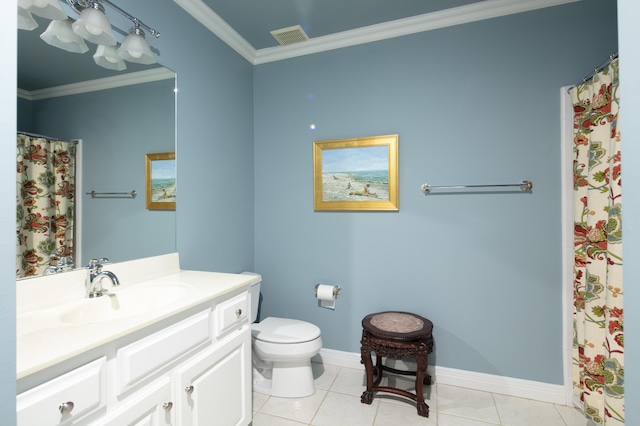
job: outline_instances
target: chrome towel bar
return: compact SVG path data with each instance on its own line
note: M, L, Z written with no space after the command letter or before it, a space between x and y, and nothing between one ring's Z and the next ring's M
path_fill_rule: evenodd
M421 190L425 193L425 195L430 193L434 189L455 189L478 188L484 188L507 187L519 187L522 192L531 192L533 187L532 182L526 180L521 183L513 184L504 184L482 185L462 185L440 186L432 186L426 183L421 186Z
M99 192L93 191L85 193L88 195L91 195L91 198L112 198L129 197L134 198L137 196L137 192L135 190L128 192Z

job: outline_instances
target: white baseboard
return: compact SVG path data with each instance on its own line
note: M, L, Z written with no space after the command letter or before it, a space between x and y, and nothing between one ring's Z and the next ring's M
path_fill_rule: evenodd
M567 401L564 386L534 381L475 372L437 366L429 368L433 383L437 383L523 398L561 405L570 405ZM311 361L342 367L358 369L364 368L360 362L360 354L328 349L323 348Z

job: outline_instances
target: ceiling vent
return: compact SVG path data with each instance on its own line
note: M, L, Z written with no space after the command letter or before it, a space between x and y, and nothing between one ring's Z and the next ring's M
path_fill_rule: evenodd
M300 25L290 27L276 30L270 32L280 45L288 45L309 40L309 38Z

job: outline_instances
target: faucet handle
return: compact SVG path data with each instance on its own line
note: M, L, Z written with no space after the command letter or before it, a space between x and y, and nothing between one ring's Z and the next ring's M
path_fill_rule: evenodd
M92 258L94 259L90 259L89 264L85 267L88 269L95 270L99 270L103 265L103 263L108 263L110 259L106 258L102 258L98 259Z
M68 267L70 268L74 266L73 259L71 256L63 256L58 253L54 252L49 255L51 259L57 261L57 265L56 266L64 268L64 267Z

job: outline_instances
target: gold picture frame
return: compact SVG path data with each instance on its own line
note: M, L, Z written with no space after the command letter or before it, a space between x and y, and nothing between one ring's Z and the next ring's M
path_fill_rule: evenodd
M313 146L314 181L314 211L398 211L398 135L391 135L336 140L316 141Z
M159 153L145 154L146 195L146 208L150 210L175 210L176 206L176 179L175 152Z

